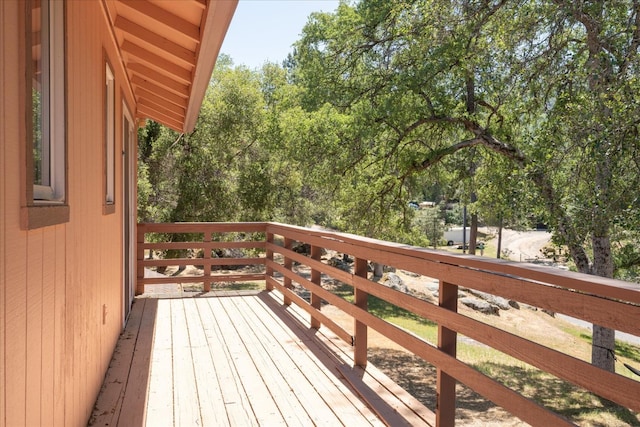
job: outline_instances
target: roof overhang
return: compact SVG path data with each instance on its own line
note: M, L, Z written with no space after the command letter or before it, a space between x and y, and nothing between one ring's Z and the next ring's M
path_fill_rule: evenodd
M136 117L140 119L149 118L180 132L192 132L221 46L239 0L104 0L125 69L137 103Z

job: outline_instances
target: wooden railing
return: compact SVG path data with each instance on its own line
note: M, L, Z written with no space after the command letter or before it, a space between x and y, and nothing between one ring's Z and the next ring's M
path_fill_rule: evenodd
M170 223L156 224L144 223L137 226L137 274L136 295L144 294L144 286L150 284L183 283L203 283L204 292L210 291L212 282L234 282L266 279L264 273L241 273L225 274L214 270L215 267L230 266L253 266L264 265L265 257L213 257L214 250L233 249L256 249L264 252L265 244L264 234L266 223ZM174 266L180 270L188 266L202 266L202 274L184 274L162 277L145 275L145 269ZM259 241L254 238L255 234L260 236Z
M225 276L219 279L206 267L229 261L206 258L207 253L224 243L209 241L211 233L230 232L262 232L266 240L240 244L267 250L265 256L249 259L256 264L265 264L267 270L261 275L249 275L251 279L265 279L267 289L283 292L285 304L296 303L310 314L312 327L324 325L353 346L355 364L365 368L367 361L367 332L370 327L437 368L437 394L436 421L439 426L453 425L455 418L455 383L462 383L526 422L536 425L573 425L568 420L507 387L457 358L457 333L461 334L634 411L640 411L640 382L594 367L590 363L458 313L458 287L473 289L638 336L640 332L640 287L634 284L540 266L431 250L339 233L272 223L245 224L140 224L138 229L139 283L176 282L174 277L159 280L143 278L144 267L167 265L159 260L143 260L144 251L192 248L191 243L144 243L144 233L201 233L204 237L195 247L205 249L205 257L196 261L204 266L205 284L218 280L231 281ZM439 283L438 305L372 281L368 277L368 263L378 263L437 279ZM366 309L369 294L437 324L439 337L434 344L376 316ZM348 332L321 311L323 300L354 318L353 334ZM324 274L353 288L353 303L331 292L320 284ZM322 251L335 251L353 258L353 268L347 271L329 265L321 257ZM312 273L307 278L295 272L294 263L308 267ZM308 301L293 290L295 283L310 293ZM302 244L308 244L308 255L292 249ZM247 280L238 275L236 280Z

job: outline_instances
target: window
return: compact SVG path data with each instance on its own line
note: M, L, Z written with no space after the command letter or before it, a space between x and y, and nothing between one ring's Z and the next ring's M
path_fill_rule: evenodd
M105 126L105 131L104 135L105 139L105 169L104 173L105 181L105 193L103 213L107 214L115 212L114 202L115 204L115 92L114 75L108 63L105 65L105 92L104 96Z
M25 228L35 228L68 221L68 206L66 206L66 139L65 34L65 13L64 2L49 0L32 0L27 2L26 25L26 88L27 126L25 150L27 182L26 203Z

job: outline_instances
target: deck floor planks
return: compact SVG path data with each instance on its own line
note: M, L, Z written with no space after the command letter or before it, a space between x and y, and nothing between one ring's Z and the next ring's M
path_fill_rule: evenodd
M359 367L353 367L353 349L329 330L322 327L316 334L307 330L307 335L312 334L312 343L324 352L330 352L340 358L344 362L338 365L338 369L351 386L358 390L359 395L375 408L375 413L392 425L423 426L435 425L435 414L423 405L374 366L369 364L365 370ZM305 313L295 307L291 306L286 312L302 324L310 324ZM264 297L270 298L283 304L282 295L271 293ZM273 310L271 314L275 315L279 311Z
M246 395L243 390L241 381L235 371L233 361L229 352L225 345L223 333L214 313L211 301L203 300L198 306L200 315L212 358L217 380L220 386L228 421L230 425L234 426L239 425L254 426L258 425Z
M239 379L233 372L234 366L231 356L225 346L223 335L224 331L221 330L209 300L202 299L198 305L199 311L212 360L218 383L221 387L221 391L228 421L231 426L257 426L258 423L252 411Z
M223 397L221 391L222 387L218 381L214 367L213 359L203 327L203 320L200 315L198 308L198 300L191 298L186 298L181 301L183 301L189 332L190 345L195 375L196 386L200 397L200 410L203 426L220 426L229 425Z
M395 396L401 389L371 366L366 371L352 367L352 348L325 328L311 330L308 316L296 307L283 307L282 295L272 292L226 292L181 299L148 299L146 304L157 304L147 311L144 298L137 300L127 325L128 337L124 333L118 349L128 346L147 354L131 355L114 354L114 361L119 359L121 375L128 363L131 371L138 370L145 358L151 359L146 416L146 426L170 426L193 425L215 426L288 425L339 425L354 426L375 425L427 425L411 412L416 409L410 404L403 406ZM130 417L121 411L123 394L133 392L121 389L126 386L140 394L145 372L128 372L129 380L120 385L106 382L95 409L104 408L103 395L110 396L112 412L111 417L93 425L132 426L130 421L143 419L144 413ZM153 336L153 350L137 348L148 346ZM141 347L134 343L142 334ZM115 377L109 372L106 379ZM385 417L384 423L377 415Z
M157 316L155 325L153 349L151 361L148 398L146 416L146 426L155 427L174 426L173 386L174 382L173 365L171 310L170 300L158 299ZM146 299L138 299L139 302Z
M306 313L293 306L283 309L284 302L282 298L274 297L274 293L263 294L262 299L265 305L272 308L269 314L275 322L288 325L285 331L290 337L289 345L295 345L306 348L308 353L312 354L315 365L309 368L307 372L314 384L322 382L317 378L322 377L329 380L334 389L326 393L319 394L326 399L331 399L330 405L345 421L345 425L351 425L350 418L355 417L356 421L362 423L362 417L375 426L385 425L371 409L359 396L349 382L343 380L339 371L343 368L350 368L352 361L345 361L340 359L334 342L319 344L318 337L323 336L322 330L311 329L309 321L303 317ZM335 335L330 339L342 344L345 348L352 348ZM341 393L335 392L336 387Z
M125 420L133 426L140 426L144 425L145 410L147 406L147 401L151 362L151 358L154 335L154 328L157 317L157 300L147 300L145 304L139 328L140 328L135 344L135 350L131 363L130 370L119 418Z
M300 368L287 357L272 330L265 329L265 325L259 322L256 324L251 321L265 316L263 308L257 311L250 308L251 302L257 298L253 297L234 298L229 301L235 304L226 304L228 316L234 319L234 323L245 331L243 338L247 347L251 349L250 354L283 417L287 425L294 426L311 424L318 419L313 414L319 411L327 411L331 413L330 408L321 407L317 406L317 393L314 393L315 403L306 397L305 382L300 375ZM334 417L327 419L333 423L324 425L335 425L339 421ZM297 377L297 381L291 381L290 378L292 373ZM302 356L298 353L296 357Z
M101 389L100 394L93 411L93 414L89 422L90 426L112 426L117 425L127 385L137 338L140 332L140 326L144 309L145 299L139 299L134 302L134 307L132 310L125 328L118 341Z
M190 346L188 325L187 325L184 305L182 299L171 299L171 319L172 323L173 351L174 407L174 423L179 426L192 426L201 425L201 418L199 406L199 401L200 397L196 387L194 367Z
M247 347L243 341L246 334L252 332L239 329L236 320L229 317L226 308L234 297L230 296L219 298L210 298L206 300L210 305L220 327L224 332L224 345L228 350L233 362L233 372L239 379L251 408L259 425L274 426L286 424L258 369L252 361L250 353L253 349Z
M354 395L353 391L335 377L335 372L327 374L327 365L333 365L324 363L319 359L317 351L309 351L310 339L306 339L304 335L300 336L301 331L293 332L294 328L304 329L303 325L284 324L279 318L275 317L264 301L257 298L242 303L253 310L256 315L252 317L254 329L260 334L266 335L267 330L272 338L267 341L270 345L268 349L269 353L278 357L275 366L297 392L298 397L310 412L311 419L318 425L335 425L340 424L348 426L363 423L363 416L375 425L383 425L359 399ZM282 369L288 365L294 369ZM300 379L301 374L306 381Z

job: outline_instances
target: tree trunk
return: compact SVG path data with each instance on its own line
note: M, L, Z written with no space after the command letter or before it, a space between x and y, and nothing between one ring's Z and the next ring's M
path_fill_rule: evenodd
M470 232L469 247L469 254L475 255L476 251L477 240L478 218L477 214L473 213L471 216Z
M501 214L499 221L498 236L497 248L497 252L496 256L498 260L499 259L501 258L502 235L503 225L503 218Z
M375 263L373 264L374 270L374 277L382 277L384 273L384 265L380 263Z
M592 273L597 276L613 278L614 268L609 230L609 221L606 210L604 206L609 199L611 174L610 161L604 152L598 153L601 159L598 163L595 178L596 191L600 191L605 196L603 200L595 204L592 210L593 222L593 233L592 237L593 257ZM615 372L615 361L614 357L615 345L615 331L598 325L594 324L592 340L592 364L608 371Z

